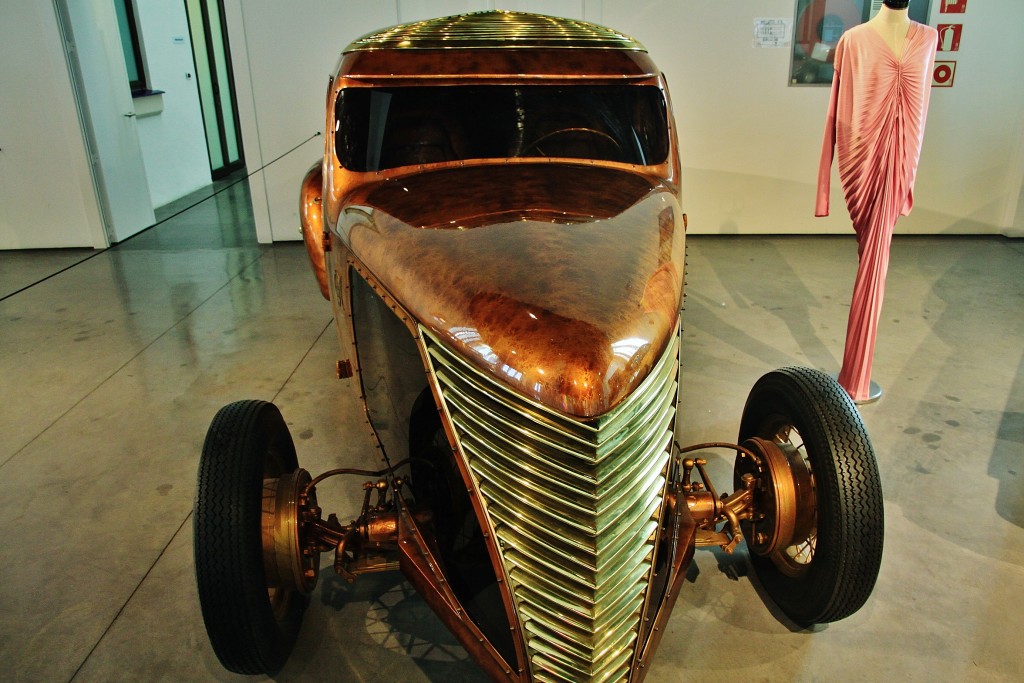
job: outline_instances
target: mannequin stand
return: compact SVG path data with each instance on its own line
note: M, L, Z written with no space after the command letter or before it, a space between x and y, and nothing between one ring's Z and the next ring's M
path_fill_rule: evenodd
M868 397L860 400L854 399L853 400L856 405L864 405L876 402L880 399L883 393L882 387L872 379L870 382L868 393ZM838 381L838 373L831 373L830 376Z

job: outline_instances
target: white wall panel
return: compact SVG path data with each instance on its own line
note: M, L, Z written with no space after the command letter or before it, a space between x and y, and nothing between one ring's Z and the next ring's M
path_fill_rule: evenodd
M398 23L405 23L418 21L430 18L453 15L463 13L493 9L493 3L486 0L398 0Z
M561 16L576 19L584 19L585 0L507 0L498 4L498 8L515 11L530 12L555 16Z
M325 99L328 77L337 64L342 49L355 38L373 30L397 23L397 2L359 2L355 0L307 0L295 3L283 3L270 0L226 0L225 5L247 168L252 172L288 151L316 132L323 132ZM312 140L274 164L272 172L258 172L250 178L258 235L261 241L299 239L298 188L304 173L323 153L323 136Z
M0 249L106 246L106 238L94 189L61 37L52 3L39 0L15 0L4 3L0 23L0 188Z

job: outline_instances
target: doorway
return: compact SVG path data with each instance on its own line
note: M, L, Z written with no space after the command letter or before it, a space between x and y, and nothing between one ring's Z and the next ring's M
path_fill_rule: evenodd
M210 163L211 176L215 181L244 166L244 160L227 35L225 29L223 0L186 0L186 6Z
M114 4L100 0L57 0L55 4L57 18L63 39L73 88L77 102L100 211L106 232L107 244L119 242L154 224L154 214L136 126L136 115L128 83L128 76L120 42L107 39L109 35L120 36Z

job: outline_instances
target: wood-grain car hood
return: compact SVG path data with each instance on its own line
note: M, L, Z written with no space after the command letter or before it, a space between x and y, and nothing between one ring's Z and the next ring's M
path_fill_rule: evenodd
M484 370L536 401L577 417L594 417L612 409L642 381L660 355L676 325L681 296L685 235L676 194L660 181L628 171L580 165L552 164L514 164L427 171L366 186L348 201L337 227L354 254L410 313Z

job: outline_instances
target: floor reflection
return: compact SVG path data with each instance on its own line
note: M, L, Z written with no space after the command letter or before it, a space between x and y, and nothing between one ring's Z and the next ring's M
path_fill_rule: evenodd
M114 252L145 249L208 249L257 245L249 187L245 168L155 210L156 223L124 241L104 250L84 248L59 249L9 250L0 254L0 301L99 255Z
M0 254L0 300L5 299L28 287L78 264L99 253L92 249L80 248L78 249L57 249L13 250L5 251Z

